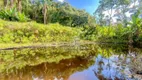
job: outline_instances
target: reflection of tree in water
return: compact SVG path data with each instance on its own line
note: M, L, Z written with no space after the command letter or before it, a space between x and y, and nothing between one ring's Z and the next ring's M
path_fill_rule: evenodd
M122 46L100 45L88 44L86 45L82 45L74 47L74 46L53 47L46 48L26 49L13 50L5 51L0 51L0 64L1 62L0 69L0 78L5 78L9 80L13 79L16 80L20 80L24 78L24 80L31 79L32 77L35 78L45 78L45 80L50 78L51 80L56 78L60 79L62 78L66 79L74 72L83 70L90 66L93 62L89 60L93 58L93 56L97 56L95 65L94 74L99 77L98 78L103 80L108 79L123 79L128 78L127 76L123 75L127 68L125 67L128 67L128 62L127 62L129 59L132 60L131 56L129 54L133 52L134 51L140 53L142 52L140 49L130 49ZM103 57L99 56L102 55ZM115 58L113 59L110 58Z
M66 48L66 46L64 47L52 47L46 48L28 49L21 49L4 51L0 51L0 61L4 61L3 62L0 66L0 78L10 78L7 80L11 80L12 78L16 80L20 80L24 78L29 79L31 79L31 76L33 76L33 78L41 77L44 76L48 78L46 79L53 78L59 78L63 77L67 79L69 75L70 75L74 72L79 71L85 69L91 65L92 63L90 61L96 53L94 49L93 51L92 48L93 46L88 49L72 47L68 46Z
M105 57L99 56L98 57L97 56L95 65L94 74L101 80L106 80L110 79L117 80L121 80L134 79L134 80L136 79L141 80L142 78L142 63L141 65L142 61L142 50L138 48L135 48L131 46L129 46L127 50L124 52L128 52L124 54L125 53L121 54L114 54L110 56L112 57L103 58ZM103 54L103 53L101 55L105 56Z
M130 75L134 78L138 78L136 79L141 80L142 78L142 54L140 54L134 51L135 52L130 52L129 55L129 59L130 57L131 61L128 65L132 73L132 75Z
M116 63L118 60L117 58L116 60L116 56L110 57L109 59L105 58L103 58L103 57L99 55L96 59L96 61L94 67L94 71L93 69L95 76L97 76L99 80L124 80L128 79L128 77L122 73L123 67L124 66L119 65ZM118 58L118 55L117 57Z
M81 71L87 68L92 65L94 61L91 61L87 58L75 58L73 59L62 60L58 63L43 63L36 66L27 66L24 68L20 70L16 70L15 72L8 75L9 76L4 75L6 76L0 76L1 77L3 77L3 79L10 80L12 80L9 78L14 78L16 80L33 80L30 78L38 78L42 79L43 78L44 80L48 80L49 79L54 80L55 78L59 79L64 78L62 79L67 80L70 75L77 71Z
M10 72L16 69L21 69L28 65L30 66L31 64L31 66L40 64L45 62L52 63L58 63L62 60L75 58L77 57L86 58L90 56L95 55L95 51L93 50L83 50L77 49L73 47L69 49L70 48L64 47L53 47L49 48L45 48L31 49L26 49L14 50L4 51L0 51L1 55L0 53L0 61L1 59L0 63L2 60L3 62L0 66L0 73L5 73Z

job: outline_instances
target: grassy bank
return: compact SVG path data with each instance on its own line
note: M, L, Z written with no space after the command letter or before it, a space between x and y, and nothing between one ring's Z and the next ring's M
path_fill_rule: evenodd
M83 28L76 27L76 28L61 25L57 23L55 24L46 24L48 25L41 24L34 22L15 22L0 20L0 43L1 47L0 48L19 47L24 46L31 46L47 44L52 44L63 42L61 43L68 42L72 42L76 40L80 39L80 41L85 42L83 41L88 42L93 41L101 43L125 43L140 44L142 41L142 29L140 28L130 26L124 27L124 26L120 24L113 26L100 26L96 25L95 27L88 27L83 29Z
M1 43L4 44L2 43L8 44L6 43L11 44L15 44L19 43L24 44L22 43L26 44L37 43L41 43L58 42L69 42L74 40L76 36L77 37L78 37L80 32L80 29L68 27L67 26L63 26L57 23L55 24L50 24L46 25L42 24L39 24L35 22L27 22L23 23L17 22L12 22L8 21L0 20L0 45Z

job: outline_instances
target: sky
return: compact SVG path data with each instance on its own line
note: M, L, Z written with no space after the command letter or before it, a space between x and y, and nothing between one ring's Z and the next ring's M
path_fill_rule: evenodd
M97 8L99 4L99 0L59 0L57 1L62 2L66 1L67 2L74 7L80 9L84 9L89 13L92 15L93 15L93 14Z

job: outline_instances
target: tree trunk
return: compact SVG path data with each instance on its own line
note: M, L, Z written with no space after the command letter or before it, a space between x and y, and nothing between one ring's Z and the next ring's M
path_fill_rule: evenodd
M20 0L18 0L18 4L17 8L18 6L18 11L21 12L22 10L22 1Z
M6 9L8 2L8 0L4 0L4 6Z
M47 24L47 4L45 2L43 9L44 22L44 24Z
M14 0L10 0L10 8L13 8L14 2Z
M109 26L110 26L112 22L111 23L112 19L112 7L111 9L109 21Z

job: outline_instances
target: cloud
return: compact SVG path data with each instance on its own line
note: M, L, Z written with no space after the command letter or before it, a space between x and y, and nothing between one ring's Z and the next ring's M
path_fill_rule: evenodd
M56 1L63 2L64 2L64 0L58 0Z

